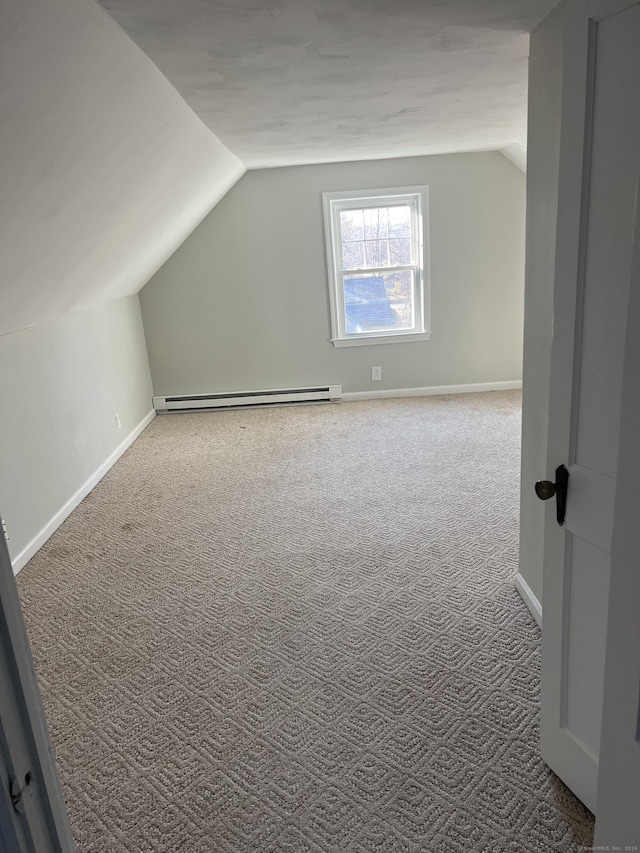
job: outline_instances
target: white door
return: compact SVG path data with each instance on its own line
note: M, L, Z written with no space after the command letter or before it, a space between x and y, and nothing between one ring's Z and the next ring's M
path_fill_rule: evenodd
M545 522L545 558L543 596L542 754L549 765L590 809L596 812L613 524L617 473L624 356L640 158L640 5L614 0L568 4L565 52L558 222L547 477L563 462L569 470L566 522L562 528L556 524L554 507L549 506Z

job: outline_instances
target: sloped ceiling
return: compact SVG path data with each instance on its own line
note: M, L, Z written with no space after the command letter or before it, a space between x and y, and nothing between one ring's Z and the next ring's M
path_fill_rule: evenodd
M527 33L558 0L204 0L102 0L103 9L92 0L0 0L0 335L138 291L244 172L245 168L500 148L517 163L525 136Z
M556 4L558 0L100 0L103 6L153 60L199 116L249 168L358 159L502 148L525 143L528 33Z
M138 291L246 169L198 118L158 70L103 10L90 0L4 0L0 5L0 308L0 335Z

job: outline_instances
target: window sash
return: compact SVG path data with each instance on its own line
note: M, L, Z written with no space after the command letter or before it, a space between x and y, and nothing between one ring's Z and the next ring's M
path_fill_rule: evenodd
M331 240L335 266L337 273L346 271L342 266L344 241L342 239L342 232L340 214L349 211L358 211L368 209L400 207L410 207L410 228L411 266L420 266L421 252L423 248L420 237L422 229L421 222L420 199L418 195L408 195L408 196L396 198L395 204L383 197L374 197L367 199L358 200L356 205L353 200L331 202L332 213L331 220L332 229ZM378 241L368 239L363 235L362 241L352 241L365 243ZM397 239L387 237L378 239L383 240ZM397 269L400 265L393 267Z
M359 275L363 276L368 275L373 275L381 273L389 273L408 270L417 271L420 267L416 264L412 264L408 265L386 266L377 267L351 268L337 269L338 275Z
M353 339L369 337L400 335L406 335L423 331L420 316L418 312L419 301L419 269L415 266L405 266L403 267L387 267L374 270L369 269L363 270L349 270L337 273L339 285L337 289L337 294L340 325L342 329L344 339ZM396 328L366 331L352 332L347 331L347 320L344 281L345 276L353 276L380 273L392 273L404 270L413 271L411 294L412 303L413 325L407 328Z

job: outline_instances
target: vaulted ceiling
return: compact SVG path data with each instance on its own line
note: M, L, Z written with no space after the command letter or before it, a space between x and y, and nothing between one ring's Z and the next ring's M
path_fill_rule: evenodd
M528 32L558 0L102 0L102 8L92 0L0 0L0 335L138 291L247 168L498 148L518 162L525 136Z
M244 166L198 118L148 58L92 0L0 0L0 335L63 316L67 313L137 292L245 171Z
M525 141L528 33L551 9L558 0L233 0L99 0L105 8L160 69L209 128L250 168L333 161L502 148Z

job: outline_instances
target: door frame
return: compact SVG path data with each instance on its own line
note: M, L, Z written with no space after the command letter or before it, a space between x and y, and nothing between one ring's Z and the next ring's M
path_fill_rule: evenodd
M52 753L45 715L36 678L11 563L4 536L0 533L0 852L4 848L12 853L73 853L75 848L56 765ZM19 801L14 808L14 799Z

